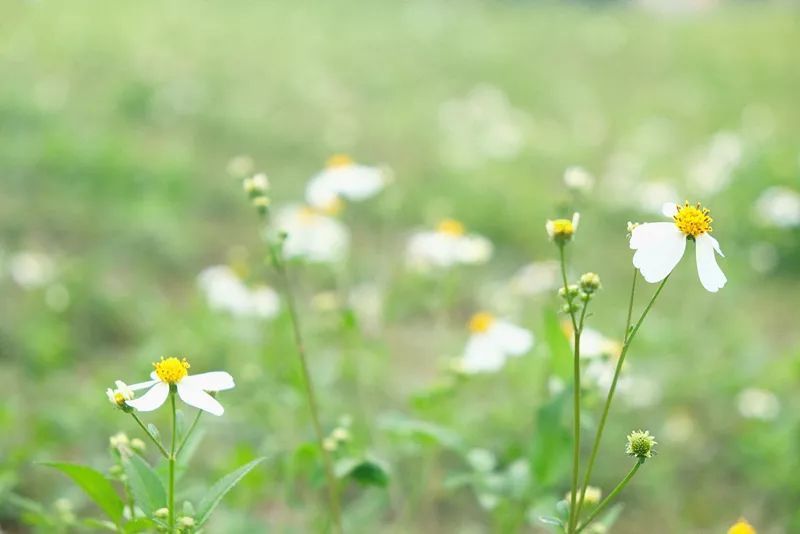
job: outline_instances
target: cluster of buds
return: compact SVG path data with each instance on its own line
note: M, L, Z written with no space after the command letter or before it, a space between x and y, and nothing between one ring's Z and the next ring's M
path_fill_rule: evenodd
M562 247L571 240L578 227L580 217L579 213L574 213L571 219L563 219L547 220L545 228L550 239L555 242L558 246Z
M341 446L351 441L352 437L349 428L351 426L352 422L351 418L347 416L340 418L339 424L323 441L323 448L329 452L334 452Z
M109 437L109 443L111 451L123 459L129 458L135 453L142 454L145 452L146 446L142 440L138 438L129 439L127 435L121 431L116 434Z
M656 454L655 447L657 443L654 437L647 431L638 430L630 433L627 437L626 454L637 458L641 461L651 458Z
M258 173L248 178L243 179L243 189L248 196L252 204L263 217L267 215L271 200L268 195L270 185L268 177L263 173Z
M571 284L566 287L559 288L559 295L565 302L563 307L563 311L568 314L573 314L580 310L580 303L586 304L592 299L594 295L601 287L600 277L596 273L590 272L582 274L577 284Z

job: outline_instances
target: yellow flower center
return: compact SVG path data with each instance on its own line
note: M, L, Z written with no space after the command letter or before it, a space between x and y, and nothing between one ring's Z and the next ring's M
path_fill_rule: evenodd
M701 235L712 231L711 223L713 219L710 216L709 210L703 207L698 202L695 206L691 206L688 201L682 206L678 206L678 210L676 214L673 218L676 226L681 232L690 237L695 238Z
M117 405L122 406L126 401L124 394L118 391L114 393L114 400Z
M574 231L574 226L571 220L565 219L557 219L552 221L552 232L554 236L560 236L567 237L573 235Z
M337 196L318 209L322 212L327 215L334 216L339 214L344 208L344 203L341 198Z
M328 168L332 168L343 167L351 165L355 162L346 154L335 154L328 159L326 165Z
M440 222L437 227L437 231L448 235L455 236L460 236L464 234L465 230L464 225L460 222L454 219L447 218L441 221Z
M740 519L740 520L728 529L728 534L756 534L756 530L744 519Z
M161 381L168 384L176 384L182 380L186 376L187 376L190 365L185 358L180 360L175 357L169 357L165 359L162 357L160 362L153 363L156 374Z
M494 323L495 319L491 314L485 312L481 312L472 316L469 322L469 328L471 332L476 333L483 333L487 331L491 326Z

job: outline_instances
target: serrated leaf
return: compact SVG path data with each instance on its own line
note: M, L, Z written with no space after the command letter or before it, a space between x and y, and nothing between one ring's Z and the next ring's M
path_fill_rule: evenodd
M553 375L566 382L570 379L572 373L573 355L572 347L563 330L556 311L549 310L544 313L544 323L545 339L549 350L550 358L550 365Z
M389 482L389 476L388 472L379 462L368 459L344 458L337 461L334 467L334 472L339 479L350 478L363 485L369 485L381 487L386 487Z
M130 488L138 505L147 516L151 516L158 509L166 506L166 493L162 481L156 472L143 459L138 456L134 455L123 464Z
M196 519L198 527L203 525L209 518L211 514L222 499L242 478L266 458L262 457L254 460L232 472L226 475L215 483L206 493L204 497L197 506L198 515Z
M114 523L119 523L122 517L124 505L112 484L103 474L89 467L81 465L57 462L44 462L43 465L57 469L71 478L98 506Z

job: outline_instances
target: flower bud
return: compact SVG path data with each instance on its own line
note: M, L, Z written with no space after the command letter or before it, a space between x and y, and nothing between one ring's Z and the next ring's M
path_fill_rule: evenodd
M630 433L627 437L626 454L636 457L641 460L652 458L652 456L656 454L655 447L657 443L654 437L647 431L638 430Z
M336 450L338 445L337 441L331 437L328 437L323 440L323 449L329 452L332 452Z
M178 519L179 526L183 528L190 528L194 527L196 523L195 522L194 518L187 516L183 516Z
M129 444L129 440L126 434L122 432L118 432L118 433L114 435L109 438L109 443L112 448L118 449L121 447L127 447Z
M350 440L351 438L350 432L344 428L338 427L332 432L331 437L338 442L345 442Z
M587 272L580 277L579 285L581 290L585 293L589 295L600 289L601 285L599 276L595 273L591 272Z
M568 300L571 300L578 295L579 291L578 285L570 284L565 288L563 287L559 288L559 296Z
M169 512L168 508L164 507L156 510L153 515L157 518L160 519L167 519L169 516Z
M133 438L130 442L130 446L133 450L137 452L142 453L145 451L146 447L144 441L138 438Z
M550 239L560 245L563 245L571 240L578 226L579 218L579 214L574 212L572 219L563 219L547 220L545 228Z
M576 313L580 308L577 304L573 303L568 303L563 305L562 310L564 313L569 314Z
M108 400L119 408L125 411L130 411L131 409L126 403L134 398L134 393L123 381L118 380L114 382L117 389L107 388L106 393Z

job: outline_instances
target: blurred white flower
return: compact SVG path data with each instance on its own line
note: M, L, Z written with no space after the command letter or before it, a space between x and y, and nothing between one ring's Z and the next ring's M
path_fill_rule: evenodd
M732 175L741 162L743 149L741 139L737 134L730 132L718 132L712 138L708 146L695 160L691 165L688 174L689 186L703 196L708 196L718 193L727 187L731 181Z
M467 373L494 372L502 368L508 358L524 355L532 348L534 341L533 334L529 331L505 320L496 318L487 312L481 312L474 315L469 322L469 328L471 335L465 349L462 360L462 370Z
M532 296L547 292L552 290L559 286L560 269L558 261L549 261L533 262L522 267L510 280L510 286L513 292L521 296Z
M775 186L763 191L756 201L755 206L755 211L758 218L763 224L780 228L787 228L800 226L800 193L787 187Z
M580 358L594 358L602 356L618 357L621 351L621 345L618 341L608 338L598 331L589 327L585 327L581 333L580 354ZM569 323L565 323L566 332L569 338L571 343L575 343L572 334L572 325Z
M490 85L478 85L465 98L449 100L441 105L439 111L439 123L442 130L443 158L451 165L462 168L470 168L489 160L507 160L516 156L521 150L524 144L522 126L525 120L524 113L512 107L503 91Z
M446 268L458 264L476 264L485 263L491 256L493 247L490 241L484 237L476 234L466 234L463 224L453 219L445 219L438 224L436 231L423 231L413 234L408 241L406 253L407 264L415 270L424 271L433 268Z
M768 390L757 388L747 388L740 392L737 398L737 405L739 413L746 418L764 420L764 421L773 420L778 416L780 409L780 403L775 394Z
M195 375L189 375L188 370L190 366L186 359L179 359L175 357L169 357L153 364L155 369L151 374L151 381L130 385L129 389L134 391L149 388L145 394L138 398L126 401L128 405L139 411L147 412L155 410L165 402L172 386L176 387L178 396L186 403L194 407L218 416L223 414L224 408L215 398L207 393L231 389L235 386L233 378L229 373L222 371L207 372Z
M335 155L328 160L326 168L311 178L306 188L306 200L311 207L324 208L342 198L353 201L359 201L367 199L379 193L388 184L389 176L385 169L358 164L345 155Z
M350 241L350 234L348 229L339 221L325 214L321 210L299 205L289 205L278 211L275 220L275 230L286 232L287 236L283 246L284 255L288 258L303 258L310 262L331 263L343 260L348 253Z
M230 159L227 165L227 172L231 177L239 179L243 178L252 173L255 165L253 159L247 155L237 155Z
M22 251L11 256L9 260L9 270L11 277L17 285L25 289L35 289L48 284L55 278L55 266L53 260L45 254L31 251Z
M610 390L617 363L615 359L604 357L591 358L584 371L585 383L590 386L594 387L604 395ZM625 394L630 384L630 378L624 373L624 367L617 382L617 393L621 395Z
M663 431L659 434L663 434L667 440L678 443L688 442L695 432L695 420L687 413L683 412L679 412L670 416L665 422Z
M640 224L633 229L630 240L630 248L636 250L633 259L633 265L638 268L647 282L652 283L660 282L668 276L683 256L687 240L692 239L696 244L696 260L699 278L704 288L711 292L717 292L728 281L716 261L715 252L723 256L716 239L711 236L711 219L708 211L699 205L693 206L686 203L682 207L670 202L663 205L663 215L673 218L673 222L649 223Z
M250 290L230 267L220 265L206 268L198 277L198 284L205 294L209 307L214 310L226 312L238 317L253 317L267 319L274 317L280 309L278 294L272 289L266 286L262 286Z
M586 193L591 191L595 183L595 179L585 168L578 166L573 166L566 169L564 173L563 180L566 186L570 189Z

